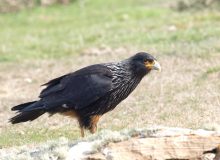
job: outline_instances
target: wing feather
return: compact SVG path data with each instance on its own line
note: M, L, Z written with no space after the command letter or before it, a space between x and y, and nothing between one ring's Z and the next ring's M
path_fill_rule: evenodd
M45 85L49 85L41 92L40 97L43 101L46 107L49 109L56 107L65 103L75 108L76 109L81 109L85 107L94 102L107 93L112 89L112 77L111 73L108 68L103 65L98 64L100 65L94 65L84 68L73 73L68 74L50 81Z

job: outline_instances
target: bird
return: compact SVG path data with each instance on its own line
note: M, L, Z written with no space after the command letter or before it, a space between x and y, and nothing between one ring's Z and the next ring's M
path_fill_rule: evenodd
M51 80L43 85L45 87L40 93L38 100L17 105L11 108L12 111L17 111L15 116L8 120L13 124L29 121L33 121L45 113L49 113L49 115L53 115L57 113L75 118L78 120L81 136L85 137L84 131L89 130L91 134L95 133L97 130L97 124L100 118L106 113L113 110L119 103L128 97L131 92L135 89L145 75L149 74L153 70L161 71L161 67L158 61L151 54L144 52L139 52L134 55L121 61L96 64L91 65Z

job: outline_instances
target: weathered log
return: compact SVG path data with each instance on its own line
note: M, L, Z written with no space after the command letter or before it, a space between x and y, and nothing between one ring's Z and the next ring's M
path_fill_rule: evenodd
M163 160L168 159L172 160L176 159L183 160L212 160L215 156L215 160L220 160L219 156L220 154L220 149L216 148L220 143L220 135L213 132L206 131L202 130L196 131L191 130L177 129L178 130L166 128L159 131L153 134L144 137L140 135L131 138L127 140L116 143L112 142L105 146L98 152L94 154L87 155L86 158L89 159L99 160L106 159L111 159L115 160L119 159L128 160L134 159L141 160Z

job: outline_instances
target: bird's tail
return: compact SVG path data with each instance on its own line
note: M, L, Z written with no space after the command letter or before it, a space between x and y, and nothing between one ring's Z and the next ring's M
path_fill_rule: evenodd
M32 101L34 102L30 102L22 104L12 107L11 111L17 111L18 114L10 119L9 121L13 124L29 121L31 121L37 118L42 115L46 112L41 101Z

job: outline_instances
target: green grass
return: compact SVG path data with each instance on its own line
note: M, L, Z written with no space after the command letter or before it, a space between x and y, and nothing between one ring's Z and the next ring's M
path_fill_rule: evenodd
M220 74L220 66L215 66L217 67L210 67L202 74L200 79L203 80L208 77L208 76L212 74L217 73L219 72Z
M213 67L208 69L206 72L206 74L210 74L218 72L220 72L220 66L216 66L218 67Z
M9 147L13 145L24 145L25 143L29 143L38 142L36 143L44 142L50 140L57 139L60 137L65 137L70 139L73 140L77 139L79 136L80 132L78 129L70 128L70 126L61 127L56 129L50 129L38 127L34 126L36 127L27 127L21 131L22 130L17 130L14 128L16 130L7 130L1 134L0 143L0 148L5 147Z
M16 129L16 126L12 127L9 130L8 128L4 130L3 131L0 135L1 136L0 141L0 149L6 147L16 146L33 143L38 143L45 142L51 140L57 139L61 137L65 137L71 140L72 141L80 138L81 137L79 128L69 125L64 125L66 126L55 128L56 129L51 128L36 126L32 126L34 127L28 126L24 127L21 129ZM112 130L116 130L115 131L123 129L126 126L122 126L112 125ZM85 130L85 133L87 136L91 134L89 132ZM104 128L98 128L98 130L102 130Z
M165 2L160 0L154 1L133 0L123 1L112 0L110 1L95 0L93 1L78 1L68 6L53 6L48 8L40 7L22 11L17 13L5 14L0 15L0 62L28 59L45 58L59 58L72 55L80 54L83 49L93 47L97 47L103 44L115 48L122 46L130 48L140 48L140 50L153 50L157 49L158 52L166 54L183 54L190 55L195 54L200 55L205 54L211 50L215 52L218 48L220 32L218 27L212 27L220 24L220 17L217 11L193 12L195 13L185 12L178 13L168 7L164 7ZM168 30L171 25L176 25L177 30L173 32ZM194 45L200 46L198 50L193 50ZM207 46L202 44L211 41ZM190 46L185 48L184 44ZM181 50L183 46L186 50Z

